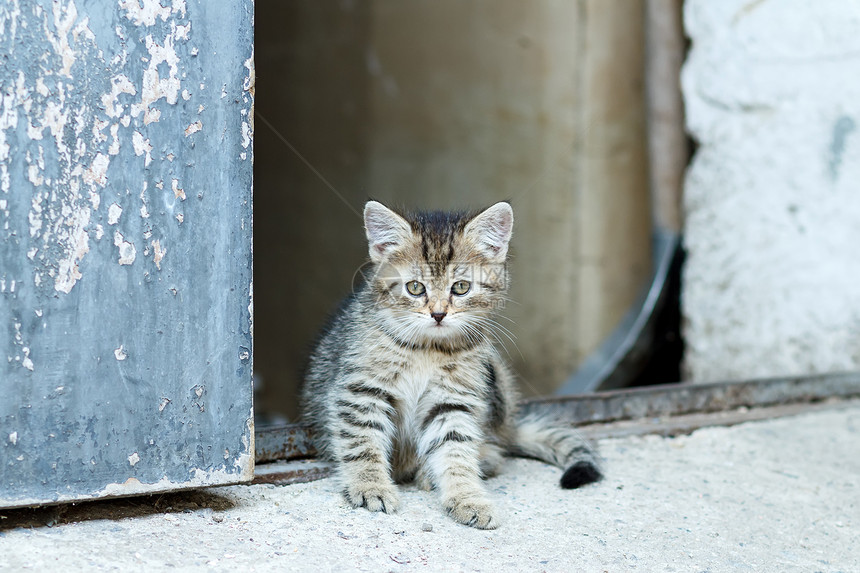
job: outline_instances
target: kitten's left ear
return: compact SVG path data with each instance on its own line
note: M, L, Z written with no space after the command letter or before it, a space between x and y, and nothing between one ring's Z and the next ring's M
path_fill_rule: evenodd
M469 237L483 254L493 261L503 261L507 254L509 242L512 234L513 214L510 204L506 202L499 202L480 213L467 224L464 230L464 236Z

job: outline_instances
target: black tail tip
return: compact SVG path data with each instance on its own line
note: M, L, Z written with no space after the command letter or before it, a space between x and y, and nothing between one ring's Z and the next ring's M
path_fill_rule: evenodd
M602 479L602 475L598 469L593 463L586 461L579 461L567 469L564 473L561 479L560 484L563 489L574 489L590 483L596 482Z

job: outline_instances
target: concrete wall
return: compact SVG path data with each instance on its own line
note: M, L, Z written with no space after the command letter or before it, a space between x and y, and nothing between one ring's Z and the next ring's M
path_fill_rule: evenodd
M317 328L348 287L367 254L360 219L356 214L369 196L400 206L441 209L482 206L505 198L513 201L515 216L512 300L506 313L514 322L503 321L517 341L507 346L529 394L552 392L621 319L650 273L650 217L645 129L643 2L626 0L454 1L302 1L290 2L257 1L258 112L278 133L260 119L256 162L257 363L264 385L258 406L294 413L297 369ZM337 190L343 200L288 148L285 139Z
M697 381L847 370L860 366L860 163L860 13L860 3L837 0L807 1L687 0L684 20L693 45L682 76L689 130L700 145L688 174L685 191L687 263L684 278L684 306L688 377Z

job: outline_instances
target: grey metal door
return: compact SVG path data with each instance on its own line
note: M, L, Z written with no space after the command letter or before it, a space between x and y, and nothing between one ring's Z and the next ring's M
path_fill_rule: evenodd
M252 478L254 457L251 367L251 202L253 110L253 1L212 2L204 0L34 1L0 0L0 508L247 481Z

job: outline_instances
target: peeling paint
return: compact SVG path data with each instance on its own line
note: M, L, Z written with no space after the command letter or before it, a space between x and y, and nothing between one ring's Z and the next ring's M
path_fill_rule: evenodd
M53 13L55 33L46 27L45 33L56 52L62 59L62 67L58 73L67 77L71 77L71 68L75 61L77 56L76 51L72 49L69 43L68 34L71 30L77 18L77 10L73 1L69 1L67 5L63 9L62 2L53 2ZM87 25L82 22L83 27Z
M134 131L132 135L132 142L135 154L135 155L140 156L145 155L144 167L148 167L152 160L151 152L153 148L149 139L144 138L142 134L138 131Z
M186 195L184 190L178 186L180 182L176 179L172 179L171 188L174 194L174 197L179 199L182 201L186 201Z
M149 214L147 206L146 196L145 196L148 184L145 180L143 183L143 187L140 194L141 205L140 210L140 217L144 219L149 218Z
M89 167L83 172L83 181L91 185L97 184L103 188L107 183L107 171L110 161L110 159L105 155L98 153Z
M175 482L165 477L155 482L149 483L144 483L133 477L129 477L125 482L109 484L99 491L91 495L85 496L70 496L60 495L57 501L69 501L80 499L126 496L147 494L214 485L222 485L249 482L253 479L253 457L246 453L235 458L233 466L242 470L239 474L223 469L207 471L196 468L188 480L180 482ZM32 503L22 503L18 502L22 505L31 505Z
M22 350L24 354L23 359L22 357L21 363L22 367L31 371L34 371L34 364L30 356L30 351L29 347L23 347Z
M115 225L119 220L122 214L123 208L116 203L110 205L108 212L108 225Z
M121 265L131 265L134 261L136 257L136 249L133 243L126 241L122 234L119 231L115 231L114 238L114 244L119 250L119 254L118 263Z
M123 74L118 74L111 79L111 91L101 96L101 101L108 116L112 118L118 118L123 114L125 107L118 102L118 98L122 94L136 95L137 91L133 83ZM129 127L127 122L124 127Z
M136 26L153 26L159 18L165 22L171 13L171 8L166 6L162 6L159 0L119 0L119 7L126 12L125 17L133 21Z
M128 352L124 349L123 345L120 345L119 347L114 350L114 354L117 361L121 361L125 360L128 356Z
M154 252L153 258L154 262L159 271L161 269L161 262L165 255L167 251L161 245L159 240L155 240L152 242L153 254Z
M112 142L108 150L108 154L114 156L118 154L120 150L120 141L118 135L119 124L113 124L110 128L110 135L111 133Z
M66 255L58 261L58 269L54 287L56 291L68 294L74 286L78 279L83 278L78 264L89 251L89 237L86 228L90 221L91 212L89 208L79 208L78 210L70 212L67 218L67 230L59 239L66 247Z
M146 48L150 55L149 67L144 71L140 102L131 106L131 115L136 118L142 111L144 114L144 125L160 120L161 111L151 105L163 98L170 104L176 104L181 82L178 77L178 58L174 46L174 38L176 31L175 25L173 31L165 37L161 45L154 40L150 34L145 37ZM161 63L168 64L168 76L164 78L160 77L158 68Z
M198 120L191 124L186 128L184 133L186 137L201 130L203 126L201 121Z
M241 144L243 148L247 148L251 144L252 138L252 129L249 123L243 121L241 126L242 132L242 137Z

